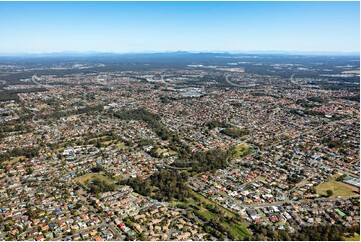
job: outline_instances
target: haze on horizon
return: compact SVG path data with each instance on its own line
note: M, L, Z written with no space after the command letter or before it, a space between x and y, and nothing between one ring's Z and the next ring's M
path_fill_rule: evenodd
M89 51L121 53L151 51L156 52L175 51L265 51L328 52L360 52L360 2L354 2L0 2L0 53L38 53L71 51L82 52Z

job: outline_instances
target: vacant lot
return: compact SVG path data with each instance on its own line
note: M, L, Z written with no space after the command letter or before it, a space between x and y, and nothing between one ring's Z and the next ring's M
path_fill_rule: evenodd
M235 217L235 214L232 212L228 210L223 207L220 206L216 203L201 195L196 192L195 193L192 189L191 194L192 192L192 196L196 197L199 201L203 203L208 204L219 207L220 210L227 216L231 217Z
M202 217L208 221L212 219L216 220L219 219L219 215L209 210L204 206L198 206L195 200L196 199L202 203L214 206L218 208L222 214L226 216L235 218L237 215L230 211L218 205L212 201L197 193L193 191L191 191L193 198L188 198L185 207L191 207L196 215ZM234 222L221 221L221 223L225 228L232 236L238 240L244 239L248 234L246 227L248 226L248 222L240 222L235 220Z
M360 241L360 235L356 233L355 232L354 236L350 237L345 237L341 240L348 241Z
M125 144L122 142L118 143L116 144L118 145L116 145L118 149L122 149L126 148Z
M171 149L168 153L170 157L171 156L177 155L177 152L172 150Z
M12 158L10 161L3 162L4 165L9 165L10 164L11 165L17 162L21 159L23 159L26 157L24 156L20 156Z
M105 182L106 183L110 185L113 184L113 181L109 178L102 174L98 173L91 173L84 175L76 179L79 182L85 186L86 184L91 182L95 180L96 179L98 179Z
M220 210L218 211L225 216L235 218L231 221L224 220L219 222L224 226L226 231L238 240L243 240L248 234L247 228L249 225L249 223L245 221L236 221L239 216L228 210L218 205L212 201L197 193L191 190L192 196L186 199L186 202L182 202L176 201L172 202L172 205L180 207L184 209L192 209L195 215L200 218L207 221L213 220L217 221L221 215L218 213L207 209L207 205L209 205Z
M243 143L238 145L234 147L234 153L233 157L236 158L240 158L245 156L249 154L250 152L251 154L251 151L248 146L247 144Z
M316 189L317 194L322 195L327 195L327 190L331 190L333 193L332 197L343 196L348 196L355 195L355 194L352 189L351 189L347 186L341 182L333 181L335 180L331 180L327 182L325 182L317 186Z

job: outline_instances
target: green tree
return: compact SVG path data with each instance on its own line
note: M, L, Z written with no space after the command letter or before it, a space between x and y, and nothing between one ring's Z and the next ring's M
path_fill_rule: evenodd
M331 197L333 195L333 191L331 190L327 190L326 192L328 197Z

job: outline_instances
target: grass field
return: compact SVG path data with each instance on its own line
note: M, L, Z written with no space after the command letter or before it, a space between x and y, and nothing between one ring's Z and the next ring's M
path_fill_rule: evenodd
M234 152L234 156L232 157L237 158L238 158L242 157L246 155L250 152L248 145L244 143L240 144L236 146L235 145Z
M220 206L216 203L197 193L192 190L191 193L192 191L192 196L196 197L202 202L206 204L215 205L219 207L222 212L224 212L225 215L231 217L235 217L236 215L232 212Z
M102 142L102 144L107 146L108 145L114 141L112 140L108 140L110 141L106 141Z
M247 144L243 143L240 144L234 147L233 151L232 158L237 159L237 158L241 158L250 154L256 151L252 148L250 150L250 148Z
M119 143L116 145L118 149L122 149L126 148L125 144L122 142L120 143Z
M171 156L177 155L177 152L172 150L171 150L168 152L170 157Z
M118 182L124 180L124 177L121 175L115 175L114 178L115 182Z
M247 229L240 225L241 224L231 223L222 223L230 234L234 237L237 238L242 238L242 239L247 235L248 235Z
M219 217L219 215L212 212L207 209L208 208L196 206L196 201L193 199L195 198L204 204L214 205L219 208L219 209L225 216L232 217L236 217L237 215L227 209L224 208L220 206L212 201L197 193L193 191L191 191L194 198L191 198L187 199L187 204L182 204L185 206L190 207L193 209L194 213L199 215L207 220L213 219L217 220ZM245 222L240 223L239 221L235 222L228 222L224 221L220 223L225 227L225 228L232 236L238 240L243 240L248 234L246 227L249 225ZM195 208L198 207L198 209Z
M248 234L247 229L238 222L228 222L224 221L220 223L224 226L224 227L232 236L238 240L243 240ZM217 220L219 217L219 215L214 213L210 211L205 208L201 208L198 210L194 209L194 213L199 216L204 218L209 221L210 219Z
M96 141L109 137L105 135L103 136L101 136L89 139L88 142L95 141Z
M9 165L10 164L11 165L17 162L21 159L25 158L25 156L17 156L19 157L15 157L8 161L2 163L5 165Z
M206 218L207 220L216 219L217 219L218 216L215 214L211 212L205 208L202 208L198 210L197 209L196 214L197 214L201 216L202 217Z
M106 183L110 185L111 184L113 184L113 181L104 175L99 173L91 173L84 175L80 177L76 178L76 182L77 181L84 185L84 186L88 183L94 181L92 180L98 179L105 182Z
M57 154L63 152L65 148L62 146L58 146L58 148L54 149L55 153Z
M343 175L340 173L339 173L332 175L330 178L330 180L334 180L334 181L341 176Z
M356 233L355 232L354 236L350 237L346 237L342 238L342 240L347 241L360 241L360 235Z
M331 181L325 182L317 186L316 187L316 193L320 195L327 195L327 190L331 190L333 193L332 197L343 196L350 196L355 194L352 189L351 189L347 186L341 182L338 182L334 180L329 180Z
M155 153L156 153L157 156L161 156L162 154L167 152L167 149L164 149L158 148Z

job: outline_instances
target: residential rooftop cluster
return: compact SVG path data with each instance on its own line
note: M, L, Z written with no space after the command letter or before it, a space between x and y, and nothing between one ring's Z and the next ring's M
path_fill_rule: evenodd
M339 83L324 77L296 77L286 78L281 75L249 72L242 62L231 62L225 65L205 65L191 64L183 68L149 68L142 70L124 70L89 72L80 70L104 67L103 64L55 65L50 70L78 70L74 73L33 75L27 78L21 78L14 83L5 80L6 90L16 98L0 101L0 240L218 240L254 238L253 224L294 234L308 226L337 225L347 228L359 227L360 220L359 101L355 100L358 90L333 87ZM187 197L177 200L154 199L161 189L170 190L166 185L150 186L150 180L163 169L182 173L187 179ZM208 170L195 170L194 165L202 154L219 149L225 151L228 156L222 161L223 167L208 163ZM271 71L311 71L310 66L277 64L270 65ZM150 195L142 194L136 182L142 182ZM1 66L13 74L15 66Z

